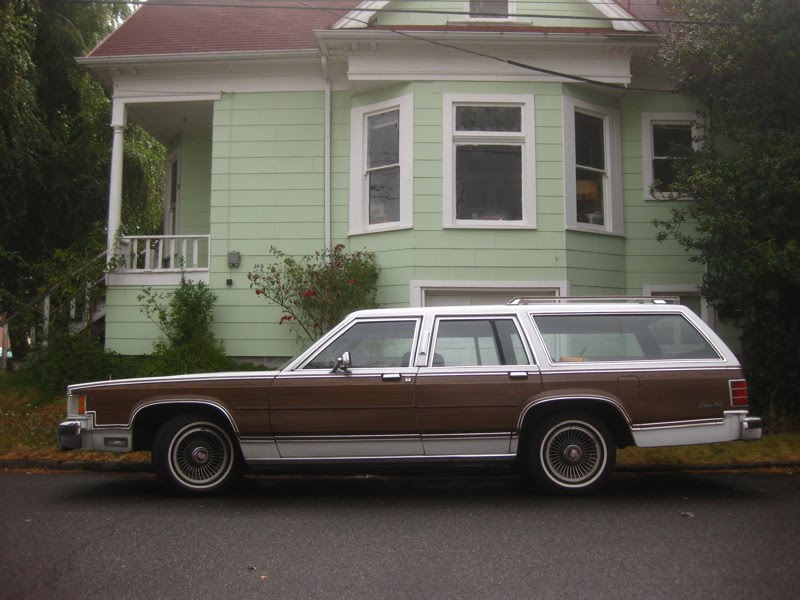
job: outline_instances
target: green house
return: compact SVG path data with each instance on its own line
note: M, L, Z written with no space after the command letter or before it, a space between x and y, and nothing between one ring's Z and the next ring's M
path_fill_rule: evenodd
M659 27L669 15L660 0L589 0L564 3L535 0L268 2L161 3L151 0L80 62L113 91L113 147L109 214L110 246L120 228L123 150L126 124L135 120L168 148L163 234L156 236L122 236L119 248L127 263L108 277L106 346L124 354L149 353L158 330L140 313L137 297L144 286L174 287L183 262L189 278L207 282L219 298L214 326L230 355L257 361L292 355L298 347L290 330L277 324L282 313L250 290L246 274L255 264L270 262L270 245L296 256L338 244L375 251L381 270L378 301L386 306L501 303L515 296L677 295L711 324L715 318L696 291L704 273L677 244L657 242L653 220L666 217L679 200L651 196L651 183L668 190L671 173L666 148L673 143L692 144L697 105L675 93L651 59L659 43Z

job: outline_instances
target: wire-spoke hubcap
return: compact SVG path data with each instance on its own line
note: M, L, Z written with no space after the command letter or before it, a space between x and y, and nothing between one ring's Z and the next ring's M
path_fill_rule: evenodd
M551 477L563 484L580 486L590 483L601 473L606 461L604 444L599 433L589 426L582 423L562 423L551 429L545 438L542 447L542 456L544 465Z
M211 424L192 424L176 435L173 441L171 455L171 466L177 476L187 484L197 487L207 487L214 484L222 478L229 472L232 465L232 449L226 434Z

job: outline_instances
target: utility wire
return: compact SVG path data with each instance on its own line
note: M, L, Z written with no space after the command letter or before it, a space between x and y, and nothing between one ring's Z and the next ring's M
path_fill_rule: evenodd
M590 16L559 14L513 14L479 13L468 11L398 9L391 8L370 9L369 11L377 14L384 13L480 17L489 20L494 20L510 18L529 19L574 20L647 23L658 25L693 25L759 27L789 29L799 28L798 24L775 22L748 22L737 20L706 20L623 17ZM311 11L328 10L323 6L312 6L299 4L287 4L285 0L256 0L249 2L238 0L234 2L194 0L161 0L148 2L143 0L64 0L69 3L82 4L121 4L140 7L145 5L158 6L215 7L227 7L256 9L307 10ZM602 4L626 9L623 5L609 1ZM348 11L356 10L358 6L339 7ZM317 1L322 4L322 0Z

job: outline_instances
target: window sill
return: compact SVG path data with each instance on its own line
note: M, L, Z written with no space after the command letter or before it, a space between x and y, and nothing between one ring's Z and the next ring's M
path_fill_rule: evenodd
M463 221L457 221L454 223L444 223L442 228L449 229L480 229L503 230L501 229L517 230L521 229L530 230L536 229L536 225L522 221L478 220L467 220Z
M588 226L584 227L577 225L570 225L565 228L567 232L568 231L584 233L605 235L608 236L620 238L625 238L624 233L610 231L606 229L602 229L598 227L594 227Z
M399 231L413 229L413 224L409 223L393 223L389 224L372 226L366 229L352 230L348 232L348 237L377 233L380 233L394 231Z
M686 202L694 200L692 197L687 196L683 196L678 193L666 193L657 198L651 195L645 196L644 201L652 203L675 202Z

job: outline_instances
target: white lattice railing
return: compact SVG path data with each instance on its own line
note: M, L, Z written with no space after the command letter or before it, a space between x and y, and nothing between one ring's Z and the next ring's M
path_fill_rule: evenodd
M158 236L122 236L121 241L120 254L122 255L124 266L118 267L117 271L130 272L178 272L182 270L208 270L210 259L210 235L160 235Z

